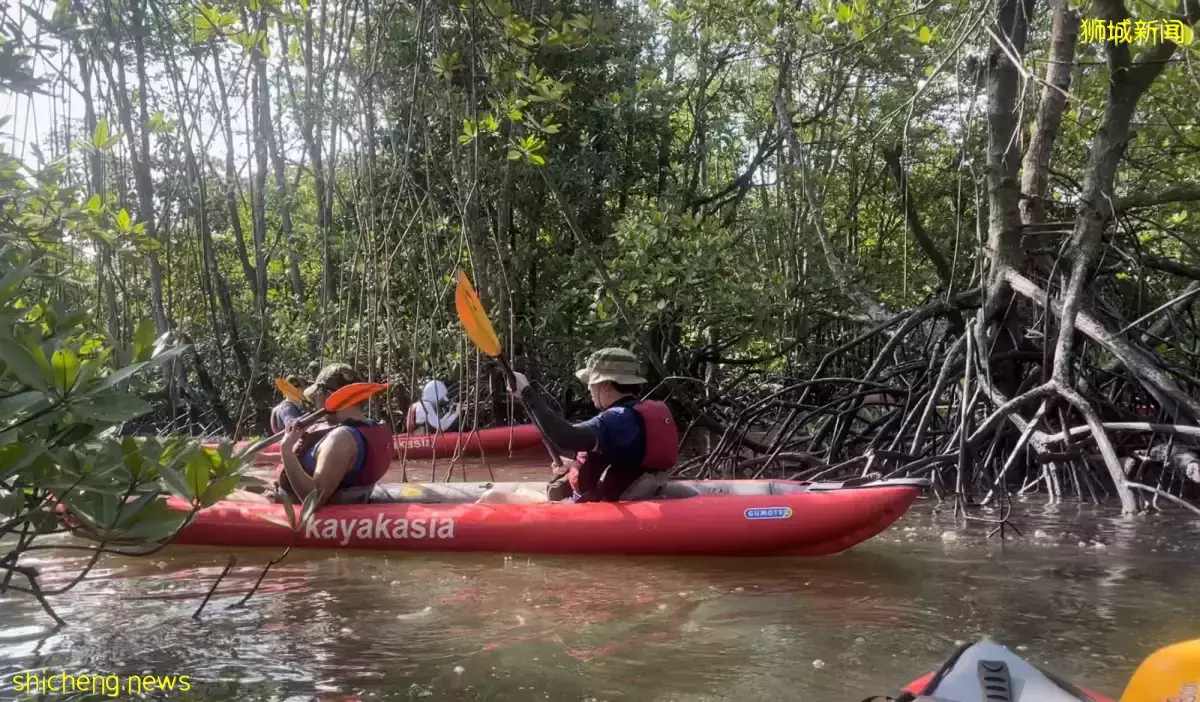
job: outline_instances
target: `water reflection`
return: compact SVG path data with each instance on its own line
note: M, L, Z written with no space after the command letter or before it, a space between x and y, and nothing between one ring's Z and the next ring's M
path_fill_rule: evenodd
M198 621L191 615L226 563L227 549L174 548L146 559L109 559L70 596L55 602L72 626L46 637L37 605L18 598L0 603L0 684L7 694L13 672L31 668L189 674L203 697L250 699L564 699L711 700L725 699L860 700L868 694L889 692L941 661L958 642L989 634L1070 678L1116 695L1140 658L1157 646L1196 635L1195 624L1178 613L1192 611L1200 589L1194 576L1196 527L1187 517L1172 515L1130 520L1088 506L1026 503L1016 507L1023 539L986 540L990 524L962 524L932 502L923 502L888 532L849 553L821 559L556 558L495 555L416 555L320 551L295 553L274 569L245 608L230 608L248 592L272 551L246 551ZM42 558L49 585L70 578L84 557L66 552Z

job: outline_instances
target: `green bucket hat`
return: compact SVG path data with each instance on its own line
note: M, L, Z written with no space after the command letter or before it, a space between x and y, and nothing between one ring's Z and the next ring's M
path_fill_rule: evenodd
M331 363L321 369L313 383L304 390L304 395L311 401L318 390L324 390L330 393L352 383L361 382L359 375L351 366L343 363Z
M619 348L606 348L595 352L589 357L585 368L576 371L576 376L579 380L588 385L608 381L624 385L639 385L647 382L641 374L641 364L637 357L629 351Z

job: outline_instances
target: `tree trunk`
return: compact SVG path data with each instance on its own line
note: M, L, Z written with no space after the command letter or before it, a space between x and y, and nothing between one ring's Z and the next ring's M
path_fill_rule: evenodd
M1024 225L1045 222L1045 198L1048 190L1049 174L1053 145L1063 118L1080 25L1080 13L1071 7L1066 0L1053 0L1054 12L1052 23L1051 58L1047 71L1035 128L1023 162L1021 192L1025 196L1020 202L1021 219Z
M1019 71L1004 49L993 39L989 55L987 84L988 112L987 179L989 217L984 307L980 310L980 323L976 327L976 347L983 355L1006 354L1020 347L1023 334L1021 312L1018 306L1010 304L1014 296L1003 274L1008 270L1019 270L1024 260L1019 202L1020 192L1017 174L1020 163L1018 131ZM1024 54L1029 22L1034 6L1033 0L1001 0L992 29L997 36L1006 38L1018 61ZM1010 360L991 364L991 381L1005 395L1011 397L1018 389L1024 376L1019 361Z
M211 49L215 77L222 106L221 115L225 146L226 203L235 245L247 284L257 296L257 289L255 283L257 276L250 261L241 224L238 192L240 186L234 163L235 149L231 124L231 113L228 94L223 77L223 71L219 58L218 43L212 42Z
M271 131L269 103L270 99L266 75L266 61L259 44L255 44L251 52L251 62L254 69L252 107L255 170L251 196L254 255L256 278L254 283L259 312L264 312L266 305L268 261L266 247L265 187L268 169L268 135ZM255 32L267 32L265 10L260 7L255 24Z
M98 239L95 243L98 254L97 271L97 281L104 297L106 312L105 317L110 338L115 343L120 340L119 312L116 299L115 290L110 272L112 268L112 260L109 244ZM82 46L76 40L73 44L79 66L85 112L85 125L89 140L95 132L98 121L91 90L92 67ZM89 152L88 161L92 192L104 197L106 193L102 153L96 148Z

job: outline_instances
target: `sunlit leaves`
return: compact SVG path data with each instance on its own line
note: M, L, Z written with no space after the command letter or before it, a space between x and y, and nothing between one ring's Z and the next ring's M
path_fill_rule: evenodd
M190 23L192 27L192 40L196 43L204 43L216 36L229 34L231 29L238 21L238 15L232 11L222 13L216 5L201 5L197 6L189 6L194 12L190 17Z
M437 77L450 83L454 78L455 72L466 67L462 62L460 53L456 51L442 54L435 57L433 63L434 72Z
M175 122L166 118L165 114L161 111L153 114L150 119L149 124L149 128L153 133L160 134L170 133L175 127Z
M74 388L80 372L80 362L77 355L70 348L60 348L54 352L51 361L56 389L61 395L65 396Z

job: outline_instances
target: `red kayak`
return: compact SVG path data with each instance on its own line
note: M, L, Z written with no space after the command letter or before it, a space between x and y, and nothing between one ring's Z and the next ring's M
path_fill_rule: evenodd
M520 487L543 489L542 483L447 483L377 486L367 504L331 504L320 509L298 535L296 546L312 548L417 551L456 551L599 555L820 556L841 552L884 531L907 510L927 484L925 480L905 479L867 482L851 488L839 483L806 483L791 481L671 481L663 499L614 503L473 504L488 487L510 490ZM173 543L233 547L286 547L294 542L283 505L226 501L198 512L195 519L175 538ZM173 508L186 509L186 504L171 497Z
M394 437L397 451L396 458L421 459L452 456L460 445L463 452L469 455L478 455L481 451L490 455L507 453L510 449L514 452L528 451L542 445L541 434L533 423L508 427L495 427L475 431L420 435L399 434ZM262 465L274 465L280 462L279 443L274 443L263 448L255 454L254 463ZM234 454L252 445L253 441L242 441L234 444ZM216 443L204 444L215 449Z
M914 681L904 688L902 693L893 697L869 697L863 702L913 702L927 700L956 702L1115 702L1110 698L1085 688L1078 687L1024 660L1005 647L987 638L962 647L938 669Z

